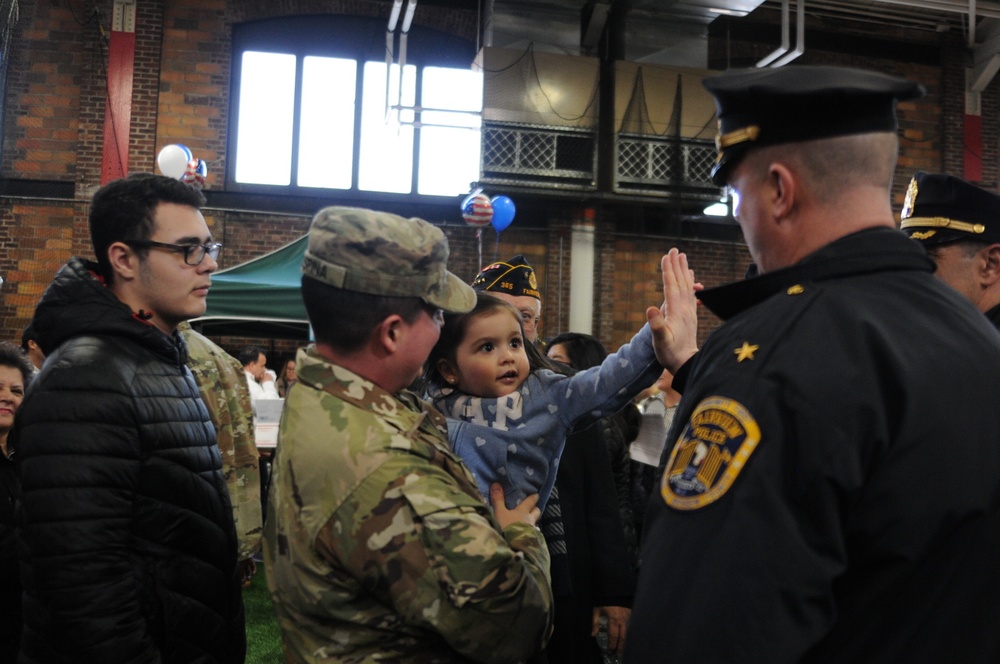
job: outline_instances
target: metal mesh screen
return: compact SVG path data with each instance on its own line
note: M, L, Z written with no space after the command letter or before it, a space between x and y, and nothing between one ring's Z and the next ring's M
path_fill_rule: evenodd
M593 187L596 182L596 135L593 131L495 124L485 126L483 132L482 171L484 181L522 182L528 184L545 182L582 187Z
M711 181L710 173L715 161L716 151L713 142L688 139L677 139L643 136L618 135L617 144L617 184L623 189L663 190L669 186L700 187L718 189Z

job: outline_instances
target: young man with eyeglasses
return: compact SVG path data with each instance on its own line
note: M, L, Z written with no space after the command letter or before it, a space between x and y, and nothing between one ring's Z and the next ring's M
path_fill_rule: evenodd
M24 627L20 662L244 662L245 632L233 516L213 427L187 363L187 349L176 329L180 322L202 315L221 244L215 243L200 210L205 198L194 188L161 175L137 174L108 184L94 195L89 221L96 263L72 257L43 295L32 322L48 360L18 413L19 452L24 490L20 518L24 580Z

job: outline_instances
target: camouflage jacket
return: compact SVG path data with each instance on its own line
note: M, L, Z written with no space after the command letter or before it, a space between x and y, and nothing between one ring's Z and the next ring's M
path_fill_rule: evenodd
M551 601L548 552L539 530L520 522L501 530L468 470L447 444L445 418L408 391L394 396L344 368L327 363L311 348L298 354L298 385L289 395L281 423L278 452L274 463L264 541L264 554L268 584L283 633L287 662L302 662L517 662L527 658L543 646L550 631Z
M242 364L209 339L191 329L186 321L178 327L188 347L188 366L193 374L216 431L226 482L230 497L239 544L239 560L250 558L258 551L262 532L262 515L259 470L259 457L254 438L253 413Z

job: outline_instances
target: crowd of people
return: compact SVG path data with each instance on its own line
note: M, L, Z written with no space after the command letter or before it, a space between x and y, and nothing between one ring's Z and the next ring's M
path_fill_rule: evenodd
M543 295L523 254L487 266L468 283L448 270L449 246L440 228L419 219L348 207L325 207L312 220L302 268L302 294L315 340L271 372L264 347L250 346L234 357L187 324L202 313L220 249L201 214L202 193L171 178L138 173L100 188L88 216L95 261L72 257L41 298L20 346L0 346L0 662L244 662L246 641L242 591L262 560L288 662L499 662L994 662L1000 659L1000 569L1000 413L989 385L1000 368L1000 197L950 174L914 173L897 226L890 199L898 149L896 104L924 94L919 84L884 74L843 68L801 66L728 73L706 79L720 121L714 180L735 192L735 211L754 263L743 281L703 289L685 254L673 248L661 258L662 299L645 308L647 324L610 355L596 337L575 332L540 340ZM262 457L253 432L264 400L282 400L278 454ZM724 322L698 347L698 302Z

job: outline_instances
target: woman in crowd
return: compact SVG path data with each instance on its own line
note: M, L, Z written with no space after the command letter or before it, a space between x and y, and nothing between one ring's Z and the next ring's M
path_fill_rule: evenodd
M296 369L296 360L293 358L287 360L284 364L280 374L276 382L278 393L281 398L286 398L288 390L297 380Z
M570 593L556 598L556 629L548 648L548 664L600 661L590 636L596 635L605 663L618 661L625 638L631 603L637 555L637 547L628 495L627 439L631 437L633 404L628 404L624 410L590 425L583 423L571 432L557 475L556 487L563 502L562 517L570 574ZM578 371L600 365L608 354L603 344L593 335L569 332L552 337L547 346L547 358ZM612 632L617 635L617 647L610 647ZM554 569L558 555L552 555ZM615 519L616 506L620 518ZM545 533L544 516L541 525ZM553 571L553 586L557 585Z
M16 411L20 405L33 372L32 366L17 346L4 342L0 344L0 664L14 663L17 658L21 625L21 586L18 568L17 541L15 530L15 506L20 496L20 483L15 463L15 443L11 435Z
M602 435L610 460L618 505L625 531L625 541L632 563L638 560L638 539L632 505L633 490L630 476L629 443L638 435L640 420L639 409L633 404L629 404L616 414L601 420ZM547 345L547 354L549 358L579 371L601 364L608 354L606 348L599 339L592 335L574 332L566 332L552 338Z

